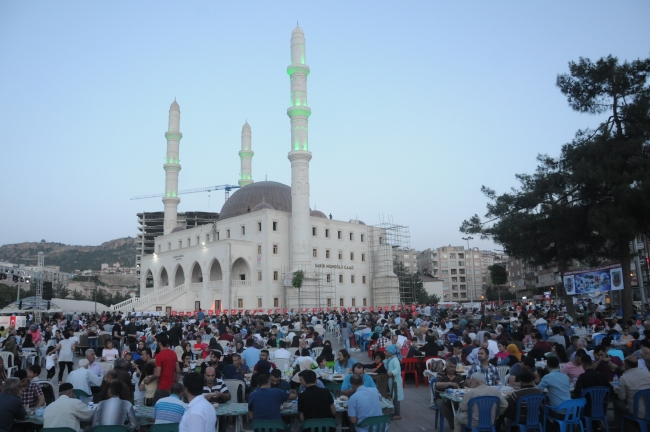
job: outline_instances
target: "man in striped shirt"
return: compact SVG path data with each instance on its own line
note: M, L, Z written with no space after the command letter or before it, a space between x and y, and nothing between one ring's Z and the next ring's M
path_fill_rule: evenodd
M187 407L187 404L181 400L183 393L183 385L179 383L176 383L172 385L170 396L159 399L154 406L154 414L155 424L172 423L180 423L182 417Z
M230 400L232 396L229 391L224 381L220 379L220 373L218 378L217 376L217 372L214 367L209 367L205 369L203 393L209 402L214 403L212 402L224 403Z

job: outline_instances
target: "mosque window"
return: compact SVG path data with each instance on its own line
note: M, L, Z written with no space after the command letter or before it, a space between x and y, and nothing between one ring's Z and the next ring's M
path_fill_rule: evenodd
M352 234L355 234L351 232L350 231L349 236L350 241L353 241L354 239L354 235Z
M262 272L258 272L258 281L262 281Z
M342 251L339 251L338 255L338 259L341 260L343 259L343 255Z
M363 298L363 304L361 305L366 306L367 306L367 299L365 298Z
M171 242L168 242L168 251L171 251Z
M258 231L261 232L262 230L262 223L260 222L257 223L258 229Z
M200 236L197 236L196 239L196 244L199 245L200 243Z
M364 242L365 238L365 236L366 235L362 234L360 236L360 241L363 242Z
M239 276L241 281L245 281L246 279L246 274L240 274Z
M279 279L279 272L277 271L273 271L273 279L274 281L278 281Z
M329 238L329 229L325 229L325 237L328 238Z
M330 250L326 250L326 256L325 256L328 260L330 257Z
M342 239L342 231L338 231L338 239Z
M362 277L362 283L365 284L366 284L367 278L364 274Z
M350 260L353 261L354 259L354 252L351 252L350 255Z
M379 237L379 243L380 245L383 244L383 238L381 237Z
M362 253L361 257L361 261L364 262L366 261L366 257L365 253Z
M179 240L179 249L182 249L182 240Z
M278 224L279 223L274 221L272 224L272 227L273 231L277 231Z
M257 247L257 254L260 255L262 254L262 247L263 246L259 245Z
M356 298L352 298L352 306L355 307L356 305Z
M343 275L339 275L339 283L343 283Z
M279 308L279 298L274 298L273 301L273 306L277 308L278 306Z
M278 245L273 245L273 254L278 254Z
M262 305L262 300L263 299L259 298L257 300L257 307L260 307L261 309Z
M158 253L161 253L161 246L159 243L158 248Z
M245 234L245 226L241 226L241 235L244 236Z
M355 275L351 275L351 279L350 279L353 284L355 283Z
M326 282L329 282L327 283L331 282L331 276L332 275L328 274L326 276Z
M344 298L340 298L339 300L339 304L342 308L344 305Z
M242 308L244 307L244 303L243 299L239 298L238 300L237 298L237 302L238 308Z
M228 230L230 229L226 230L226 237L229 238L230 238L230 230Z
M316 236L317 234L317 229L316 227L312 227L312 236Z
M312 255L315 259L316 258L318 257L318 253L317 249L313 249L312 251Z
M191 239L189 238L187 238L187 247L190 247L191 245Z
M220 240L220 233L218 230L216 233L216 240Z
M215 300L215 310L221 310L221 300Z
M327 307L331 307L332 305L332 300L333 299L329 298L327 300Z

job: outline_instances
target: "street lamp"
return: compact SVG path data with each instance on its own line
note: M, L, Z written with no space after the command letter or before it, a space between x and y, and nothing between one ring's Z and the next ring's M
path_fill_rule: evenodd
M466 240L467 241L467 245L470 262L470 270L472 274L472 289L470 292L470 299L473 303L473 298L475 293L475 289L474 280L475 275L473 269L473 263L472 254L469 243L470 240L473 240L473 237L469 236L467 237L463 237L462 240Z

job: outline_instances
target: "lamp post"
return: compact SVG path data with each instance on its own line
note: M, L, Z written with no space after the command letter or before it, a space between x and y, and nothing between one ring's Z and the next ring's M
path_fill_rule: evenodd
M463 237L462 239L467 241L468 251L470 262L470 270L472 274L472 289L470 292L470 299L473 303L474 291L475 290L474 277L475 277L473 269L473 263L472 254L469 243L470 240L473 240L473 237L469 236L467 237Z

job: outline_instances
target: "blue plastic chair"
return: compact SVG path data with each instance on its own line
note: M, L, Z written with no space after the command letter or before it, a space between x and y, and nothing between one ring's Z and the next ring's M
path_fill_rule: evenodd
M388 430L388 425L392 420L392 416L388 415L382 415L376 416L368 417L358 424L358 427L363 428L367 428L367 432L384 432Z
M447 336L447 338L450 344L453 344L457 339L457 338L456 334L450 333L448 333Z
M581 431L585 432L581 420L581 413L586 404L586 399L582 398L578 399L574 399L568 400L556 407L546 406L544 408L544 415L547 420L558 423L561 432L567 432L567 427L570 427L571 432L573 430L573 426L578 425ZM550 409L561 415L565 415L563 419L559 419L555 418L549 414Z
M440 422L440 427L439 431L442 432L444 431L444 418L440 409L435 403L435 383L437 378L437 374L436 376L429 378L429 382L431 389L431 394L434 394L433 402L429 407L434 410L434 426L437 430L438 426L438 422Z
M650 424L650 389L640 391L635 394L634 403L633 415L624 414L621 423L621 432L624 431L625 424L625 420L629 420L637 422L640 428L641 432L648 432ZM639 418L639 409L641 405L641 398L644 398L645 411L646 419Z
M590 416L583 415L587 429L587 432L592 432L592 421L602 421L607 432L609 432L607 419L606 404L609 398L610 391L608 387L601 386L599 387L591 387L583 390L581 396L581 397L590 402L591 412Z
M468 409L468 425L463 425L463 432L470 429L473 432L487 431L496 432L495 423L494 419L492 417L492 410L496 408L497 415L500 400L498 397L492 396L484 396L480 397L476 397L469 400ZM473 416L472 412L474 407L479 410L478 422L477 426L473 428Z
M286 424L279 420L254 420L251 422L251 426L255 432L284 432L288 429Z
M607 336L603 334L597 334L592 337L592 341L594 345L595 346L600 344L602 340L603 339Z
M547 340L548 336L547 335L548 325L546 324L540 324L536 326L538 332L542 334L542 336L543 340Z
M619 333L615 333L617 334L611 334L610 337L611 337L613 341L618 341L621 337L622 335Z
M362 335L360 341L360 346L362 351L367 351L367 347L368 339L371 334L369 333Z
M542 432L544 432L544 412L542 408L543 403L547 400L545 394L530 394L517 399L516 412L515 421L511 422L511 426L518 426L521 432L525 432L530 429L538 429ZM520 423L523 405L525 405L526 413L526 419L525 423Z

